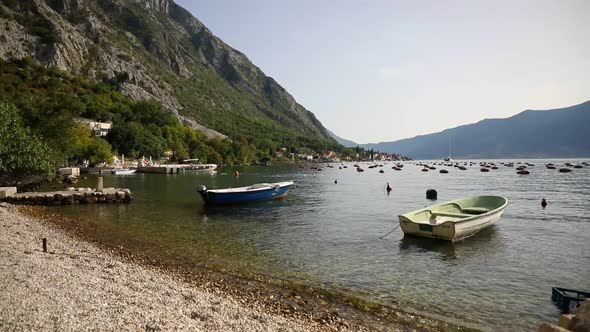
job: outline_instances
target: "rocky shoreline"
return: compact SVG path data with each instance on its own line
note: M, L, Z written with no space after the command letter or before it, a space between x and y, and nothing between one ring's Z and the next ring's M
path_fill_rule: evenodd
M111 330L193 330L216 331L256 330L277 331L418 331L462 331L473 330L462 326L396 310L378 308L369 312L357 308L363 305L308 289L282 285L254 276L247 278L211 270L167 266L148 257L142 257L123 248L108 248L92 241L91 230L78 227L80 223L55 214L43 207L17 206L1 203L0 212L0 281L0 330L86 330L90 329ZM48 238L48 253L43 253L41 238Z

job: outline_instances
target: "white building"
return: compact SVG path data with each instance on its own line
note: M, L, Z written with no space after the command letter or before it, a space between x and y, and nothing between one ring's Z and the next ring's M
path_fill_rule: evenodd
M108 133L112 127L112 122L100 122L92 120L86 119L79 119L78 122L88 124L89 126L93 131L97 137L104 137L108 135Z

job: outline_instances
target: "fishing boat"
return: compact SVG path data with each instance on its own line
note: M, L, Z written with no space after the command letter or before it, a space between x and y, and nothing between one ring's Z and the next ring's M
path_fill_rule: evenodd
M126 168L115 168L114 170L113 168L112 174L117 175L127 175L134 174L136 171L136 169Z
M196 159L187 159L183 160L184 164L179 167L183 171L187 171L208 172L212 172L216 171L217 167L217 164L204 164L200 163L199 158L194 158Z
M112 174L117 175L128 175L133 174L135 173L137 169L133 168L124 167L125 163L124 153L122 156L121 166L113 169Z
M284 181L286 182L266 183L260 183L245 187L221 189L208 189L202 185L197 190L206 204L234 204L261 201L278 199L286 196L290 188L294 185L294 181Z
M418 236L454 241L462 240L495 223L501 216L508 203L506 198L499 196L476 196L474 197L464 198L438 204L404 214L399 216L399 221L404 234Z

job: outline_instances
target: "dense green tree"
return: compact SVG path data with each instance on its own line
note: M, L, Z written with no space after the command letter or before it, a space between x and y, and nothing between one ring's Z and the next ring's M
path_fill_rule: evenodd
M118 152L134 158L138 158L144 156L148 157L159 158L163 156L167 147L164 138L156 136L144 128L140 123L134 122L130 122L123 124L115 125L109 133L108 138L109 141Z
M0 174L16 179L20 179L32 175L39 175L51 178L55 172L55 161L49 148L42 140L41 138L33 134L29 128L24 126L20 117L18 109L13 105L11 105L0 101Z
M95 137L94 133L86 124L79 124L70 129L69 134L71 138L71 147L72 151L70 159L71 159L79 163L86 159L90 164L94 165L105 162L109 163L112 159L112 155L111 146L108 142L101 138Z

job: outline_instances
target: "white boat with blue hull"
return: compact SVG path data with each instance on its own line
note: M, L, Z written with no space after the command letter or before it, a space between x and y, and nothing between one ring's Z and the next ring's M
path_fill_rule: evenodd
M260 183L245 187L221 189L209 189L201 185L198 191L205 203L211 205L235 204L262 201L278 199L285 197L294 183L293 181L284 181L286 182L268 183Z

